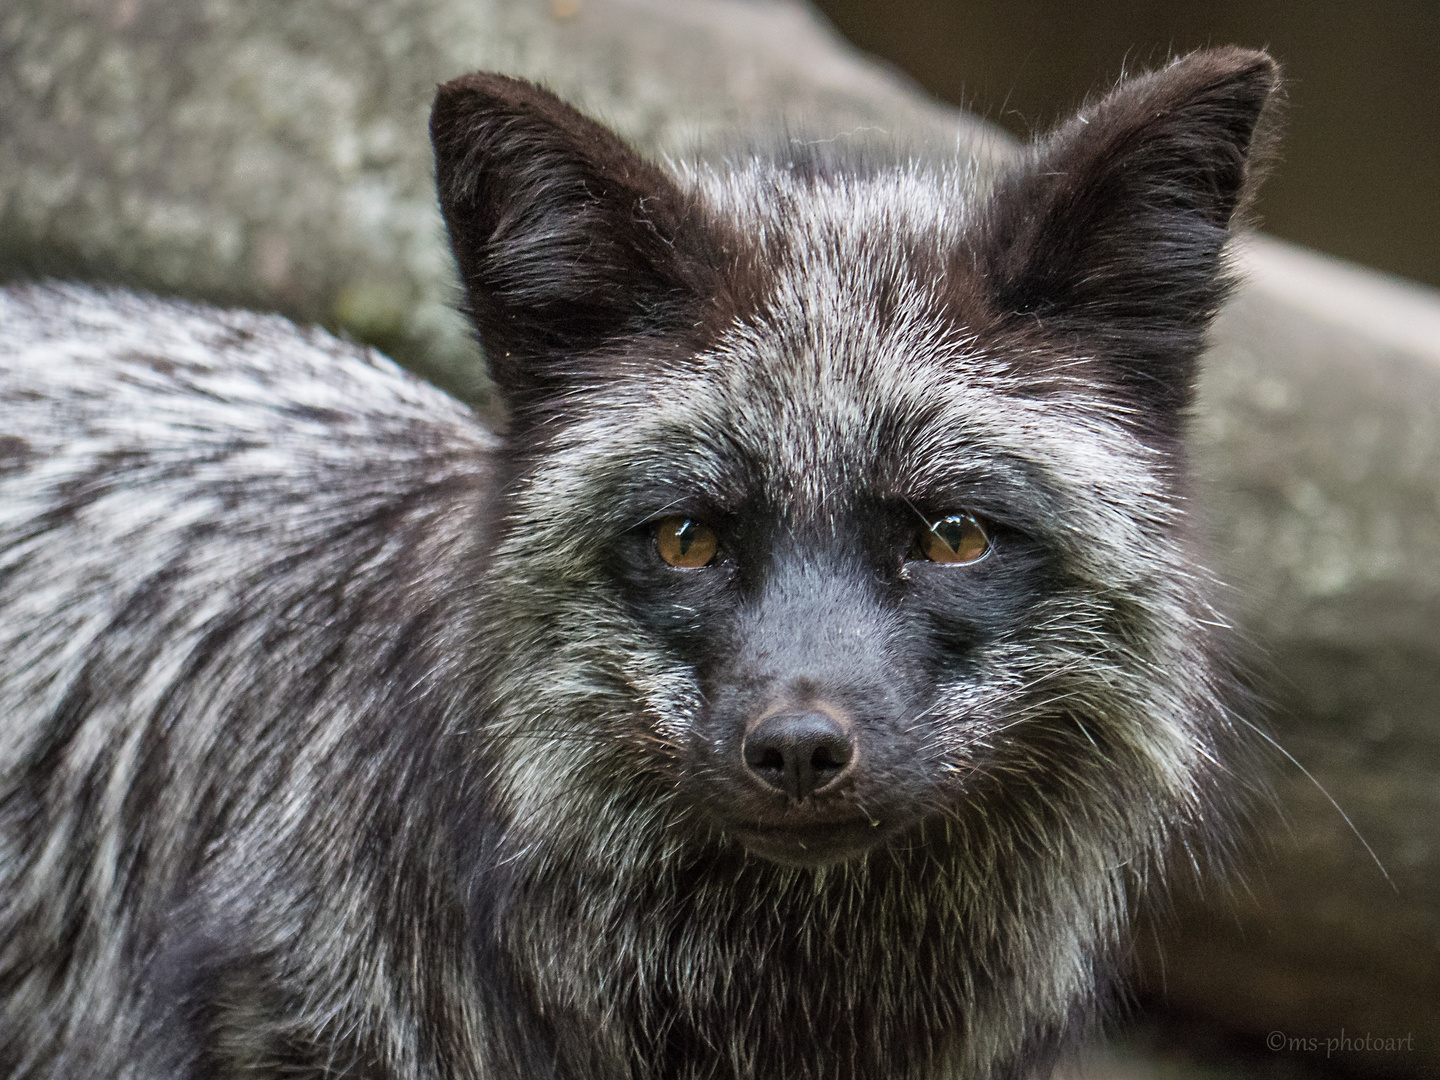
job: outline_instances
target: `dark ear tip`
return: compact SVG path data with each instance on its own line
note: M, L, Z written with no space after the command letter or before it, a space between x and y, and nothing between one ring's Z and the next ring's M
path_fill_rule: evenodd
M1159 74L1210 86L1219 89L1223 87L1254 94L1258 105L1263 105L1280 87L1282 82L1281 65L1265 51L1231 45L1196 51L1175 60Z
M554 95L536 85L525 80L487 72L474 72L440 84L437 88L431 112L431 127L432 133L454 118L456 114L527 105L558 103Z
M1052 146L1074 141L1081 145L1134 136L1145 142L1171 138L1186 125L1193 132L1208 131L1234 146L1242 156L1268 158L1275 144L1283 108L1281 66L1267 52L1233 45L1199 50L1174 59L1163 68L1124 79L1113 90L1053 134Z
M1232 214L1232 223L1255 224L1251 211L1256 190L1276 159L1285 113L1282 67L1268 52L1232 45L1199 51L1177 60L1173 66L1191 68L1195 74L1195 83L1202 87L1198 96L1220 106L1224 114L1229 116L1232 135L1246 162Z
M1280 69L1279 63L1267 52L1236 45L1227 45L1198 50L1174 61L1175 65L1203 65L1221 72L1229 72L1238 77L1253 76L1278 84Z
M547 100L554 99L554 95L528 80L485 71L476 71L442 83L437 88L436 101L450 101L465 96L475 96L502 101L542 98Z
M502 84L515 81L482 72L476 72L440 84L437 88L430 115L430 133L437 152L443 153L444 146L458 125L477 110L492 107L504 98L507 87Z

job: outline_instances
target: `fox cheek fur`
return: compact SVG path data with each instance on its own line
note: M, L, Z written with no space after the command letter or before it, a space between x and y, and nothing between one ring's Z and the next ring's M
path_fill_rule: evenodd
M663 172L551 94L518 80L476 74L441 87L431 118L440 200L476 328L510 419L497 439L451 402L346 346L257 317L79 290L6 291L19 389L0 404L43 399L49 412L17 410L0 478L16 496L0 543L0 643L30 659L13 679L14 730L1 779L0 1070L27 1077L263 1075L697 1080L1018 1077L1046 1067L1102 1014L1137 889L1176 851L1222 853L1233 835L1237 689L1185 510L1184 418L1207 328L1227 289L1223 247L1250 191L1278 71L1264 54L1222 48L1121 83L990 185L968 171L794 154L722 171ZM76 585L52 558L62 541L89 570ZM56 637L27 596L57 589Z

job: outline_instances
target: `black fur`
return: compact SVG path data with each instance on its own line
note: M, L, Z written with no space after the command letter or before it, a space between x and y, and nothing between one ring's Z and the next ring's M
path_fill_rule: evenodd
M1094 1032L1123 965L1130 912L1172 855L1223 851L1235 824L1235 684L1183 495L1183 419L1206 327L1225 291L1224 243L1253 185L1254 140L1278 76L1267 56L1233 49L1200 53L1122 85L982 190L966 169L846 168L815 156L670 176L540 88L475 74L440 88L432 120L440 195L474 322L512 420L503 437L377 357L277 320L70 287L1 291L0 710L0 1073L17 1077L325 1077L625 1080L1020 1078ZM786 789L747 747L788 754L818 731L826 782ZM664 559L661 536L679 520L715 539L713 560L682 569ZM963 561L934 557L945 520L970 520L986 542Z

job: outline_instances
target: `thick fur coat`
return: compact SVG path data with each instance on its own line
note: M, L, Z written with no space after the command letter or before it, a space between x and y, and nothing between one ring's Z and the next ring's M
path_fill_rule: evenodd
M1178 850L1189 862L1231 837L1236 693L1186 497L1183 422L1204 337L1226 289L1224 254L1278 74L1265 55L1225 48L1123 83L984 186L967 167L886 166L789 153L720 171L663 171L542 89L482 74L442 86L432 119L440 197L475 325L510 418L501 434L374 354L272 318L76 287L12 287L0 297L0 1072L12 1078L309 1077L637 1080L1000 1078L1042 1069L1105 1008L1138 892Z

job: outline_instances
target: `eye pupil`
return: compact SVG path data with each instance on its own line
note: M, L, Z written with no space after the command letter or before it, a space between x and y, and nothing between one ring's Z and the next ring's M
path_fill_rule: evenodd
M696 528L692 521L687 520L675 531L679 546L679 552L683 556L688 554L696 539Z

